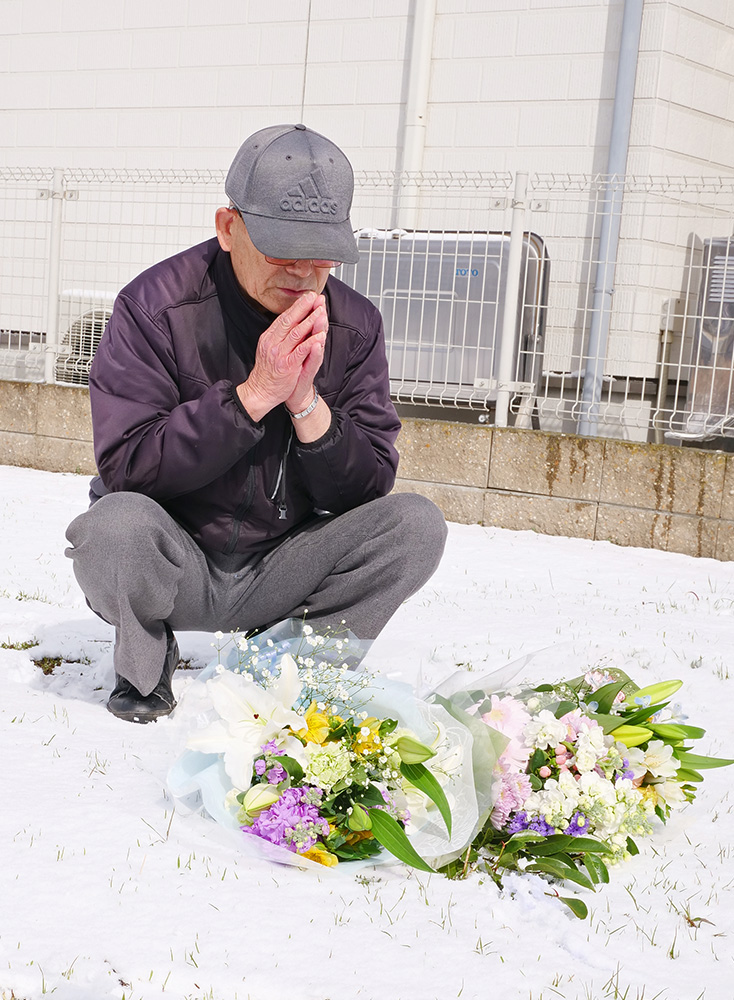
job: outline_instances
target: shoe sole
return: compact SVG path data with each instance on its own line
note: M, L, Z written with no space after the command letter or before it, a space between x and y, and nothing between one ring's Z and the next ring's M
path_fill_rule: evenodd
M176 702L170 709L157 712L146 713L129 711L127 712L117 712L109 704L106 706L108 711L115 717L125 721L141 724L145 724L156 721L161 718L168 717L176 706Z

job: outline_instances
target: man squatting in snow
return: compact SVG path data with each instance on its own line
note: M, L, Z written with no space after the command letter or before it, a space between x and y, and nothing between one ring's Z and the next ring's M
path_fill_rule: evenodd
M390 493L399 459L394 444L401 424L391 401L381 316L369 301L329 273L339 262L356 263L359 256L349 216L353 191L353 170L342 150L324 137L300 124L268 127L250 136L236 154L224 185L231 206L215 211L216 236L146 270L120 292L90 371L90 391L98 478L91 480L91 507L66 530L75 574L91 608L115 627L115 685L106 707L117 717L142 724L173 710L172 676L180 658L173 630L254 630L306 614L314 629L344 622L362 640L374 639L404 600L421 587L439 565L447 530L440 511L422 495Z

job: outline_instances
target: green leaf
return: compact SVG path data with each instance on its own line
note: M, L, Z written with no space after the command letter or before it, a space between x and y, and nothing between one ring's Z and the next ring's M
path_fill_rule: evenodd
M557 898L568 907L575 916L580 919L585 919L588 915L588 909L585 903L581 900L575 897L566 897L558 896Z
M590 837L572 837L572 843L568 849L572 853L582 852L592 854L612 854L611 849L603 842Z
M592 883L598 884L600 880L598 872L593 862L596 860L594 856L589 855L584 858L584 863Z
M567 850L573 839L570 835L556 834L545 838L543 842L527 846L528 853L534 856L551 856Z
M532 791L539 791L543 786L543 780L535 774L529 774L529 781Z
M581 886L595 892L593 883L589 878L574 866L565 867L561 877L565 880L571 881Z
M621 713L620 717L627 725L633 725L644 724L648 719L667 706L668 702L642 707L637 710L626 711Z
M546 753L541 749L537 748L530 757L528 766L531 771L535 770L547 763L548 757Z
M608 684L598 689L589 697L597 703L599 713L604 714L609 713L612 706L617 695L628 682L628 678Z
M428 872L434 872L433 868L419 855L410 843L401 825L391 816L382 809L372 808L367 811L372 824L372 833L374 838L400 861L414 868Z
M591 877L593 882L597 883L601 882L605 884L609 882L609 873L606 865L598 856L591 854L586 854L584 858L584 864Z
M575 867L563 864L555 858L544 858L527 867L524 871L531 872L538 872L551 875L561 880L566 880L574 882L594 892L594 888L592 882Z
M379 854L382 849L381 845L374 839L364 839L353 845L345 845L331 848L332 853L343 860L348 861L365 859Z
M632 856L639 855L639 850L636 844L631 837L627 836L626 849L628 853Z
M370 783L368 786L354 793L354 802L359 801L362 805L366 807L370 805L383 805L385 801L378 787Z
M556 719L560 719L564 715L575 710L578 706L576 704L570 701L561 701L557 707L554 714Z
M549 858L544 858L533 863L524 870L527 872L535 872L549 874L561 880L565 878L568 870L567 866L561 864L561 863Z
M514 853L525 848L530 844L539 842L545 839L544 835L534 831L526 830L528 831L521 831L513 835L504 845L503 853Z
M452 830L452 820L450 807L444 792L436 778L422 763L410 764L402 762L400 769L403 776L412 784L427 796L437 807L445 823L450 837Z
M381 737L391 734L397 726L397 721L392 719L383 720L379 728L379 733Z
M624 723L625 719L624 715L610 714L603 714L596 712L585 712L587 716L597 722L602 728L605 735L609 735L614 730Z
M680 768L676 773L676 779L679 783L694 782L701 782L704 780L702 775L697 771L687 768Z
M303 779L304 773L300 764L294 759L286 755L278 756L277 761L288 774L292 782L296 783L301 781Z
M694 769L698 769L717 768L734 764L734 760L700 755L679 751L676 755L678 759L681 763Z

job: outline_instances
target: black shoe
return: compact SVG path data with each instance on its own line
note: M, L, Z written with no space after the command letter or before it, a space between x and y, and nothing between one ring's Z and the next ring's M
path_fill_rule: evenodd
M127 680L116 674L116 685L107 703L107 710L122 720L140 723L147 723L170 714L176 705L172 690L172 677L180 658L177 642L170 628L166 626L168 640L165 660L162 675L155 689L145 697Z

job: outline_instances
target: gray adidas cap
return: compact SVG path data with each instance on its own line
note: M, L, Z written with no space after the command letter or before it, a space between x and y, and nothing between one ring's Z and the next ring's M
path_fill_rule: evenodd
M242 215L253 243L260 252L270 257L302 259L326 259L356 264L359 256L349 216L353 192L353 171L348 159L334 143L302 124L273 126L260 130L249 137L238 150L227 175L225 192Z

